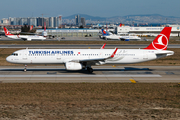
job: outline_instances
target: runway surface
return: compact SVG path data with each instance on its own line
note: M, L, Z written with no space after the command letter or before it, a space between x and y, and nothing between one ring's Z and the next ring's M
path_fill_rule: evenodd
M80 49L86 49L91 48L98 49L102 47L102 45L91 45L93 44L87 45L16 45L12 44L10 45L0 45L0 48L50 48L65 49L71 49L73 48L78 49L82 48ZM149 45L128 45L130 44L126 45L108 45L108 44L104 47L107 48L112 49L116 47L119 48L124 48L128 49L137 48L145 48ZM172 44L174 45L168 45L168 48L180 48L180 45L176 44Z
M95 66L93 67L94 71L92 74L88 73L86 70L74 71L66 71L64 67L65 66L28 66L28 67L26 72L23 71L23 66L0 66L0 83L18 83L25 82L32 83L45 82L56 83L60 82L61 83L78 83L85 82L102 83L100 82L109 83L118 82L122 83L125 82L129 82L130 84L130 79L132 79L140 83L159 83L163 82L174 83L180 83L180 67L178 66L130 66L126 67L120 66Z

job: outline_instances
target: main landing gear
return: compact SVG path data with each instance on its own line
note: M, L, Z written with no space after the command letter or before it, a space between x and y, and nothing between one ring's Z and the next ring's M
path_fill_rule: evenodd
M93 69L91 67L87 67L87 71L90 73L93 73Z
M27 65L25 65L24 70L25 73L27 70Z

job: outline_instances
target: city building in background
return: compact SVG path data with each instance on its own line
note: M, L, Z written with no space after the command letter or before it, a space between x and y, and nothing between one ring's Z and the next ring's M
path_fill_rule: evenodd
M58 17L54 17L54 28L57 28L58 26Z
M31 25L36 26L37 24L37 19L35 18L29 18L28 21L28 25Z
M79 15L76 15L75 18L75 22L77 23L75 23L78 27L80 24L80 20L81 20Z
M4 18L1 20L1 24L4 25L9 25L9 20L10 19Z
M0 20L0 28L3 28L3 26L7 26L13 28L16 26L31 25L33 25L35 27L40 27L44 26L44 22L46 22L46 26L52 28L62 28L62 16L57 16L59 17L34 17L22 18L18 17L20 18L14 18L8 17L10 18L4 18Z
M85 23L85 18L82 17L81 20L81 25L83 26L87 25Z
M37 20L37 25L35 26L43 26L44 20L44 18L40 17L38 17Z
M85 26L86 25L85 18L84 17L80 17L80 15L76 15L75 18L75 25L78 26L82 26L80 25Z
M20 21L20 25L28 25L28 18L21 18Z
M58 27L61 28L62 28L62 18L61 14L58 18Z
M54 28L54 17L49 17L49 26L50 28Z

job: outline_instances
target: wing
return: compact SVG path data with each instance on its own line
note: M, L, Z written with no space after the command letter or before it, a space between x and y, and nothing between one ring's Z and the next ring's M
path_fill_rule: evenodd
M98 63L101 61L104 62L105 60L113 58L116 53L118 49L119 48L115 48L115 51L110 55L112 56L102 58L98 58L86 59L81 59L77 60L79 59L75 60L71 60L70 62L77 62L81 63L85 62L89 64L93 64Z

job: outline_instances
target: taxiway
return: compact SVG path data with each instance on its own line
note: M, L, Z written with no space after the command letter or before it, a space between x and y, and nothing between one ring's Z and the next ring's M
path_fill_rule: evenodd
M64 67L65 66L28 66L28 68L26 72L23 71L23 65L22 67L18 66L0 66L0 83L19 83L23 82L28 83L47 82L52 83L77 83L86 82L101 83L99 82L109 83L118 82L116 83L123 82L130 82L130 78L140 83L159 83L163 82L174 83L172 82L179 83L180 81L180 70L179 66L130 66L126 67L120 66L95 66L93 67L94 71L93 74L89 74L86 70L74 71L66 71Z

